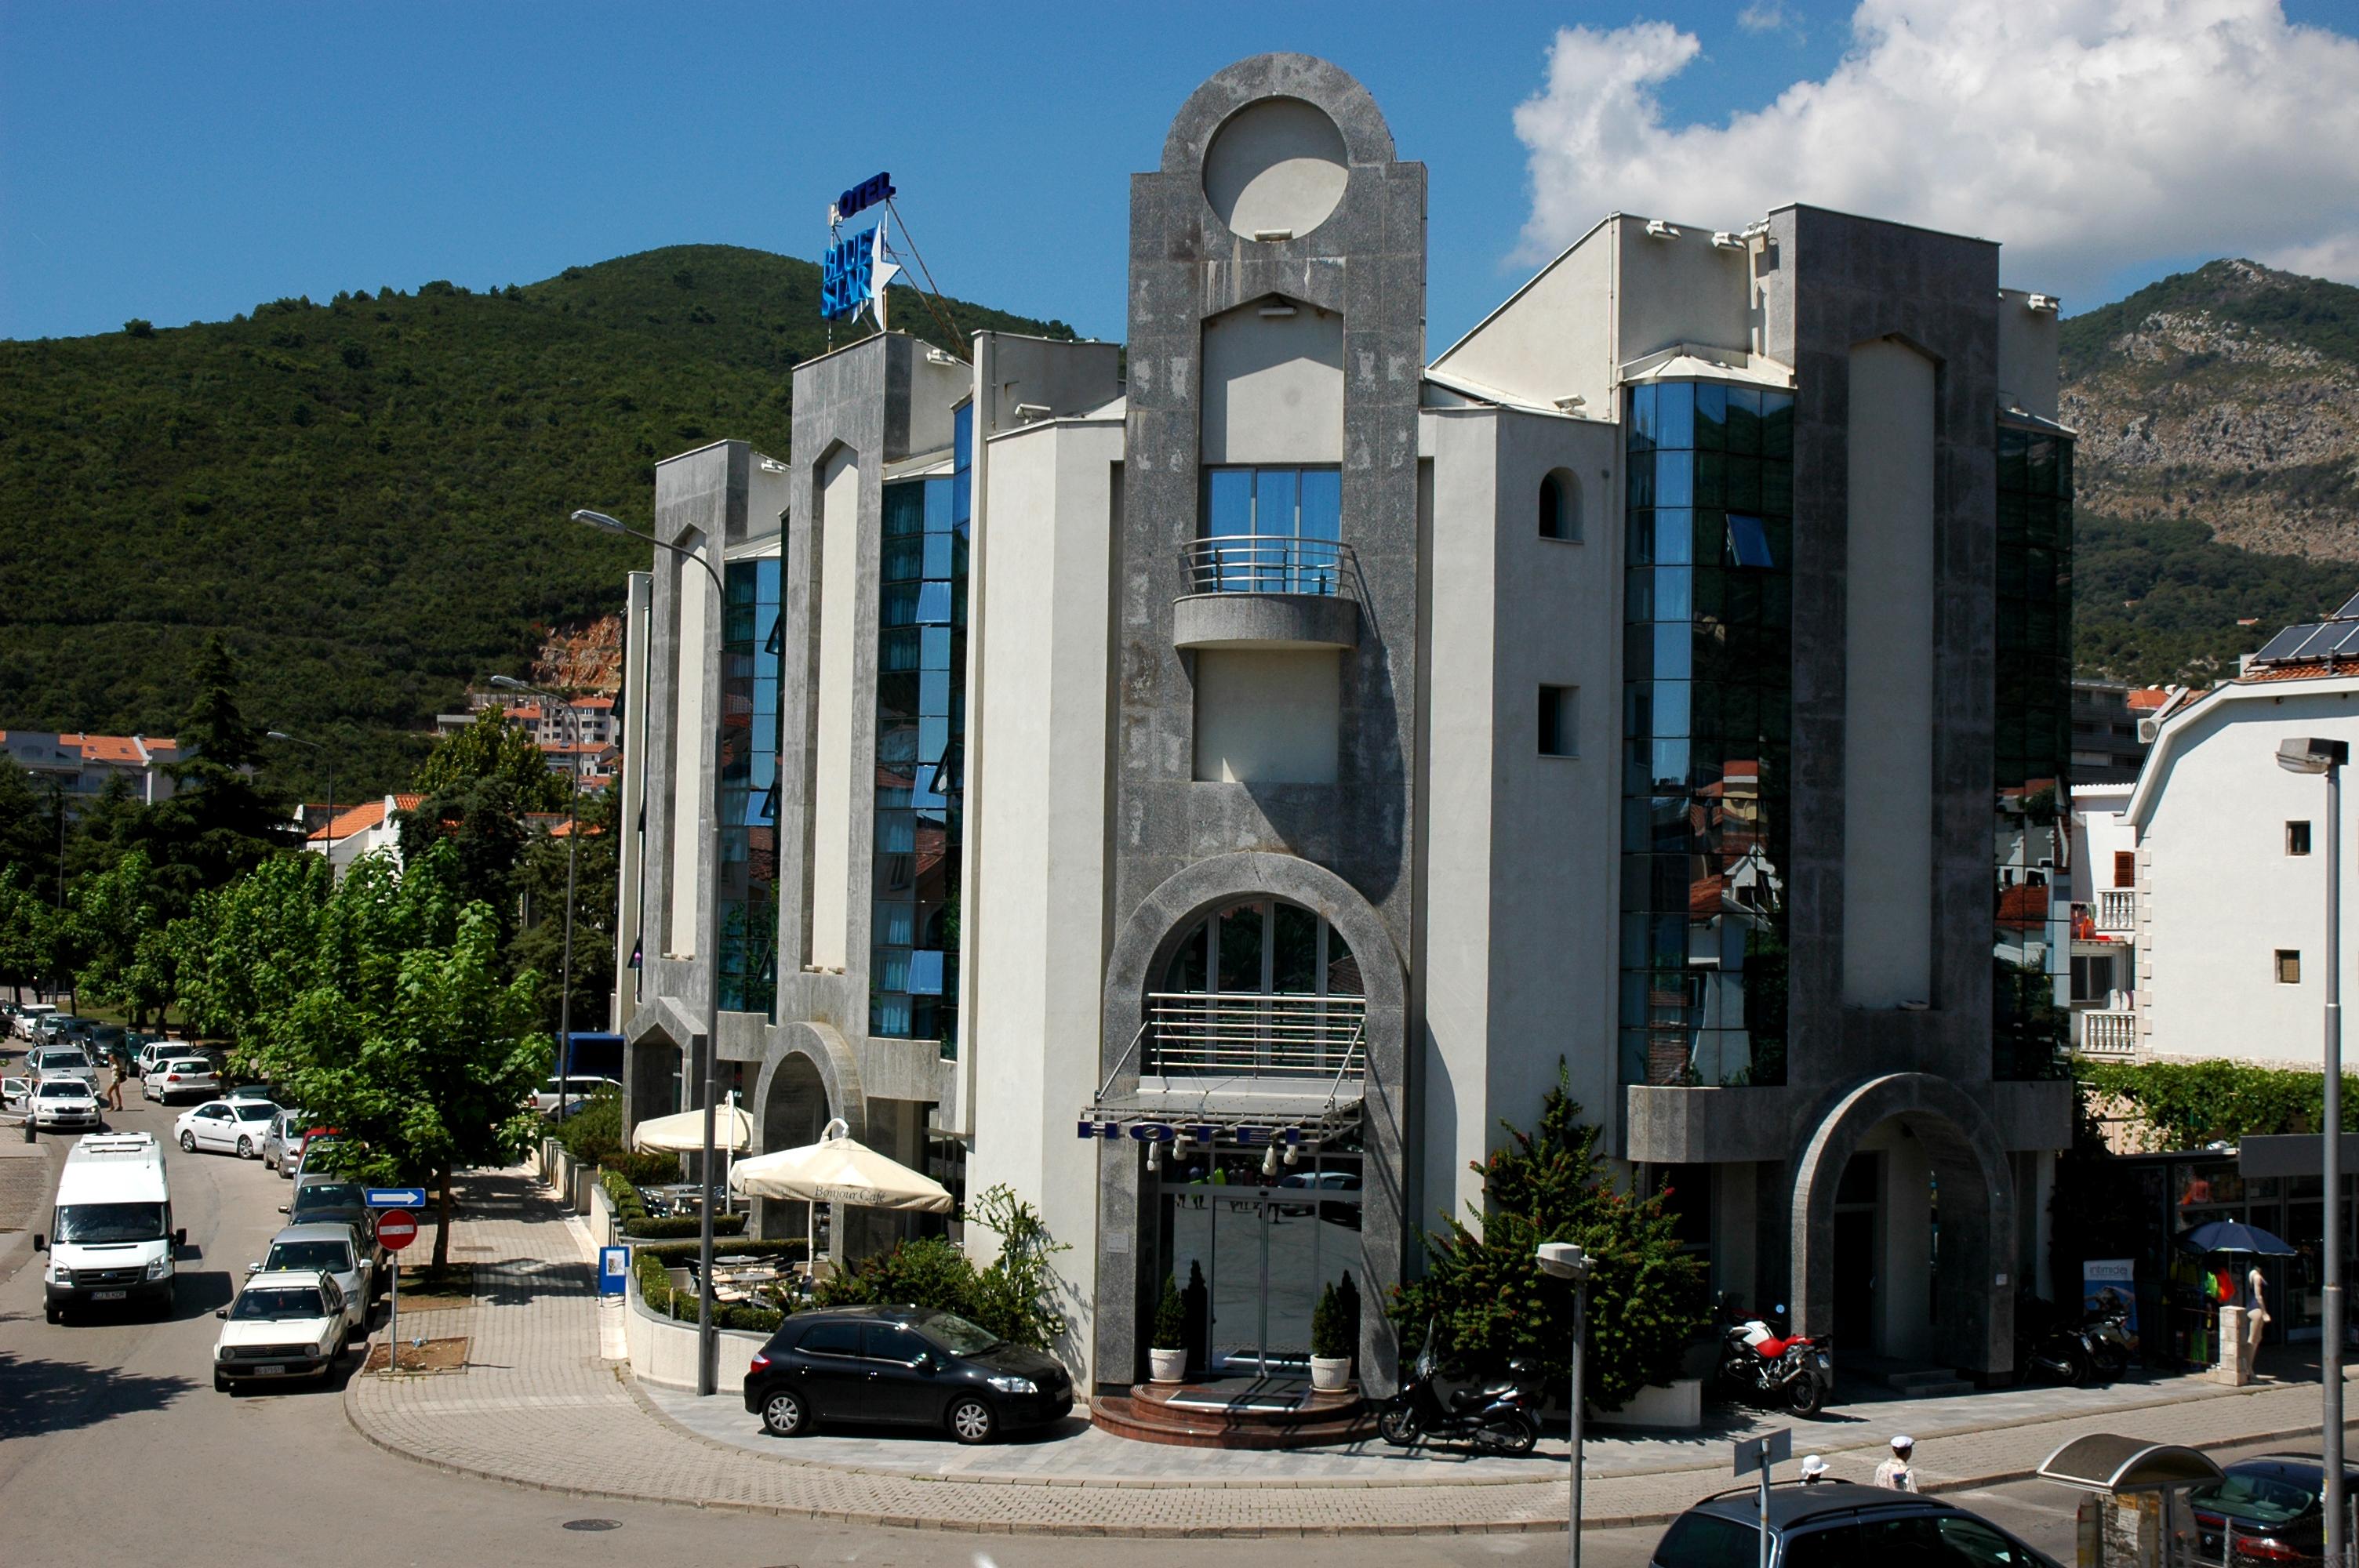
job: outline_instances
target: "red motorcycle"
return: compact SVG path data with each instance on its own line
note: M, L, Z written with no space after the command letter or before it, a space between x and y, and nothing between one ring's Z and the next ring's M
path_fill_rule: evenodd
M1832 1336L1799 1336L1782 1333L1782 1305L1770 1318L1748 1317L1732 1303L1726 1310L1718 1368L1719 1379L1734 1396L1769 1405L1781 1405L1799 1416L1817 1416L1832 1392Z

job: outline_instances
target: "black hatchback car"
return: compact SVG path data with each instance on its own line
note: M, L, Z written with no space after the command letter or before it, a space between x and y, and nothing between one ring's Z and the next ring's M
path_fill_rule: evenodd
M2054 1562L1997 1527L1964 1510L1918 1495L1844 1483L1777 1485L1770 1493L1769 1523L1774 1541L1773 1568L1882 1568L1899 1563L1914 1568L2059 1568ZM1745 1488L1712 1497L1674 1520L1652 1553L1652 1568L1757 1568L1759 1537L1757 1488Z
M791 1437L808 1431L820 1419L902 1424L943 1429L962 1444L986 1443L1002 1431L1049 1423L1068 1415L1073 1404L1070 1377L1055 1360L1038 1351L1019 1347L954 1314L913 1305L814 1310L791 1315L749 1365L744 1386L745 1404L774 1436Z
M2234 1568L2251 1568L2255 1565L2316 1564L2323 1562L2323 1465L2318 1457L2278 1454L2228 1465L2221 1481L2193 1489L2189 1498L2198 1528L2201 1561ZM2346 1470L2346 1485L2359 1496L2359 1471Z

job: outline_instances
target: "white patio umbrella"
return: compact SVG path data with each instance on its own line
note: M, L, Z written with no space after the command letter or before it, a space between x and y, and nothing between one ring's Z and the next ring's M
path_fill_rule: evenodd
M703 1148L704 1111L701 1108L643 1120L634 1128L630 1143L634 1151L701 1154ZM750 1150L752 1143L751 1117L736 1107L734 1092L725 1107L716 1108L714 1147L725 1151L733 1162L735 1153Z
M956 1206L951 1194L940 1184L872 1150L848 1136L848 1125L838 1118L830 1121L819 1143L752 1157L731 1172L731 1191L740 1195L802 1201L814 1206L820 1202L908 1211L947 1212ZM807 1250L815 1256L815 1217L807 1230Z

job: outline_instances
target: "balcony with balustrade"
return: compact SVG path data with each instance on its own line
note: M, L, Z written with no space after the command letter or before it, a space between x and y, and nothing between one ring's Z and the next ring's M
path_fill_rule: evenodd
M1223 647L1345 649L1356 646L1358 635L1358 568L1351 547L1335 540L1284 535L1229 534L1197 538L1181 551L1182 594L1174 603L1174 644L1180 648Z
M2099 936L2126 937L2136 935L2138 893L2133 889L2098 889L2089 907L2092 927Z
M2136 1054L2137 1034L2136 1011L2128 1009L2089 1009L2074 1013L2074 1046L2082 1054L2096 1058L2126 1059Z

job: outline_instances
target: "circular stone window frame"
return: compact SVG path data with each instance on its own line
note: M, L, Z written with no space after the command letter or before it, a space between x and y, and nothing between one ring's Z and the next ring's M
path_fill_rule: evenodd
M1220 122L1207 140L1199 172L1199 189L1213 218L1237 238L1255 243L1281 243L1314 233L1336 213L1349 189L1351 166L1349 146L1332 115L1322 106L1303 97L1281 93L1256 98L1237 107ZM1320 169L1314 189L1290 197L1296 204L1288 211L1279 206L1288 195L1265 190L1256 197L1255 187L1274 178L1283 184L1288 166ZM1251 146L1231 139L1241 133L1251 136L1256 124L1267 126L1268 147Z

